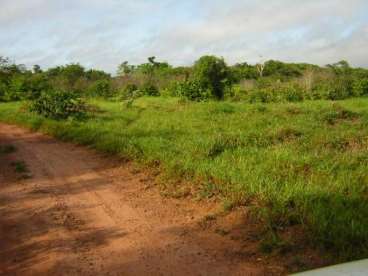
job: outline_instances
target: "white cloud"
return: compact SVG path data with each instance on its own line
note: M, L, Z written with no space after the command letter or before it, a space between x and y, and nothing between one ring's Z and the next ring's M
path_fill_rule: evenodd
M79 61L84 65L102 68L112 72L120 61L143 62L147 56L155 55L160 59L164 59L175 64L189 64L201 55L210 53L223 56L230 62L243 61L256 62L260 55L269 58L291 61L303 61L324 64L347 58L354 65L368 67L368 57L364 51L368 44L368 2L364 0L351 0L347 2L343 0L311 0L307 1L283 0L258 1L252 0L209 0L180 2L172 0L155 1L151 0L120 1L116 0L68 0L62 1L40 0L1 0L0 19L0 54L12 55L21 63L39 63L44 66L48 66L66 62Z

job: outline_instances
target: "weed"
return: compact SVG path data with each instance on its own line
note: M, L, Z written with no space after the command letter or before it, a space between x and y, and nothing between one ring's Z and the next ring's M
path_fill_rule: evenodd
M297 255L293 257L292 258L289 266L297 271L302 271L306 269L308 267L305 261L302 256Z
M274 232L270 231L266 235L261 242L259 246L260 246L260 251L265 254L270 254L275 252L276 250L280 253L287 251L287 250L290 246L291 245L287 242L283 240Z
M256 111L263 113L267 111L267 107L264 105L260 104L256 104L255 107Z
M211 221L216 220L216 215L212 214L208 214L210 215L206 215L204 218L205 221Z
M275 137L277 141L283 142L293 140L298 138L302 136L302 132L299 131L293 128L287 127L277 130Z
M225 212L228 212L232 210L236 205L237 204L233 201L231 200L227 200L227 199L223 201L223 208Z
M300 107L294 106L289 106L287 107L286 108L286 112L291 115L298 115L303 113L303 112Z
M221 235L221 236L225 236L229 234L231 232L228 230L220 228L216 228L215 231L215 233Z
M353 120L359 118L359 114L355 112L345 109L337 105L334 105L333 108L322 113L322 120L331 125L335 125L337 122L347 120L345 121Z
M16 173L25 173L29 171L27 166L25 162L23 161L15 161L10 164L14 167Z

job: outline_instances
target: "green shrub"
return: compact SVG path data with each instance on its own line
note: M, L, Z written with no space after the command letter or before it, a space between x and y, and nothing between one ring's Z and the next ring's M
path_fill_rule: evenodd
M248 94L248 101L252 103L259 102L263 103L276 102L296 102L303 101L306 97L304 90L295 83L289 83L283 84L285 83L276 82L276 83L267 87L258 88L251 90Z
M365 79L359 79L355 80L353 86L353 90L354 96L368 96L368 78L363 78Z
M26 80L24 76L13 76L15 77L11 78L8 86L5 92L4 96L4 100L7 101L18 101L22 99L26 98L26 93L27 89Z
M331 125L332 125L339 121L348 120L352 120L357 119L359 118L359 114L343 108L341 106L334 104L336 105L333 105L332 109L325 110L321 110L319 115L322 120L322 121L326 122Z
M309 98L312 100L316 100L327 99L328 97L328 95L332 89L333 89L331 84L329 82L325 81L323 82L319 82L316 84L315 85L309 94Z
M233 89L226 91L228 93L225 93L225 97L228 97L231 101L236 102L243 101L241 100L247 99L248 93L247 91L242 89L239 85L237 85L233 87L231 88Z
M59 119L66 119L70 117L80 118L86 115L87 110L87 106L78 94L64 91L60 90L52 90L48 91L41 92L41 96L31 102L30 109L31 111L41 115L48 118Z
M128 108L130 108L133 104L135 100L142 96L143 96L142 91L141 92L135 84L129 84L122 90L121 99L125 102L125 106Z
M123 100L127 100L133 97L137 94L138 89L137 85L133 84L127 84L121 91L121 97Z
M352 89L350 85L347 81L343 79L339 79L335 81L335 82L332 89L331 89L327 95L327 99L332 100L340 100L348 98L352 96L353 96Z
M28 78L27 81L27 85L26 98L29 99L35 99L39 97L41 95L42 91L48 90L51 88L49 83L45 75L43 74L34 74Z
M5 99L5 95L7 88L7 87L6 83L5 83L1 81L0 82L0 102L3 101L7 100Z
M23 75L17 74L12 77L6 82L0 80L0 101L17 101L27 99L33 99L39 97L42 91L49 89L49 85L47 80L44 76L40 74L30 75Z
M151 96L160 96L160 93L157 87L154 85L150 83L146 83L140 88L140 92L144 95Z
M179 81L174 81L169 84L167 88L168 92L169 95L175 97L180 97L181 95L180 93L182 84L184 83Z
M274 101L275 99L272 94L272 91L269 89L255 89L251 91L250 91L248 95L248 100L250 103L254 103L258 102L263 103L268 103Z
M313 94L313 99L339 100L345 99L353 96L353 82L351 77L347 76L336 76L331 78L319 80L314 86L312 96Z
M282 89L283 97L287 101L292 102L296 102L303 101L304 99L304 95L303 90L299 87L294 86L296 85L288 85Z
M111 84L109 80L97 80L88 88L89 95L96 97L103 97L107 98L113 95L112 94Z
M208 100L211 96L211 94L210 90L206 89L197 81L184 81L186 82L179 83L177 87L177 95L178 95L183 98L187 99L191 101L204 101Z

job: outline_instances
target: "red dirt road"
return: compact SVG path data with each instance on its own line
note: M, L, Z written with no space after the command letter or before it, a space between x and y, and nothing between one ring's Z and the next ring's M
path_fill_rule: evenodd
M41 134L33 133L18 127L0 124L0 144L13 144L17 150L13 153L0 156L0 275L266 275L283 273L282 267L265 267L255 256L239 254L239 241L219 234L211 228L202 227L205 216L213 212L214 207L204 203L195 203L187 199L168 199L160 196L159 191L153 184L154 180L147 174L136 170L132 165L107 158L83 147L61 142ZM10 163L18 160L26 162L30 177L20 179L19 173L15 173Z

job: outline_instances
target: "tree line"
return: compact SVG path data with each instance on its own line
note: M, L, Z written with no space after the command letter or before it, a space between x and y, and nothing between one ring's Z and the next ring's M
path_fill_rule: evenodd
M288 63L274 60L270 60L260 64L239 63L229 66L222 57L207 55L200 58L191 66L183 66L175 67L166 62L157 61L156 57L148 57L147 62L137 65L133 65L126 61L122 62L118 67L116 77L101 70L87 69L79 64L70 64L53 67L43 70L39 65L35 65L30 70L23 65L11 62L9 58L0 56L0 101L36 100L47 95L66 94L73 98L101 97L109 99L118 99L130 102L141 96L172 96L179 97L192 101L204 101L212 99L218 100L229 99L234 101L265 102L298 101L319 99L338 100L351 97L368 96L368 70L363 68L352 68L346 60L324 66L320 66L304 63Z

